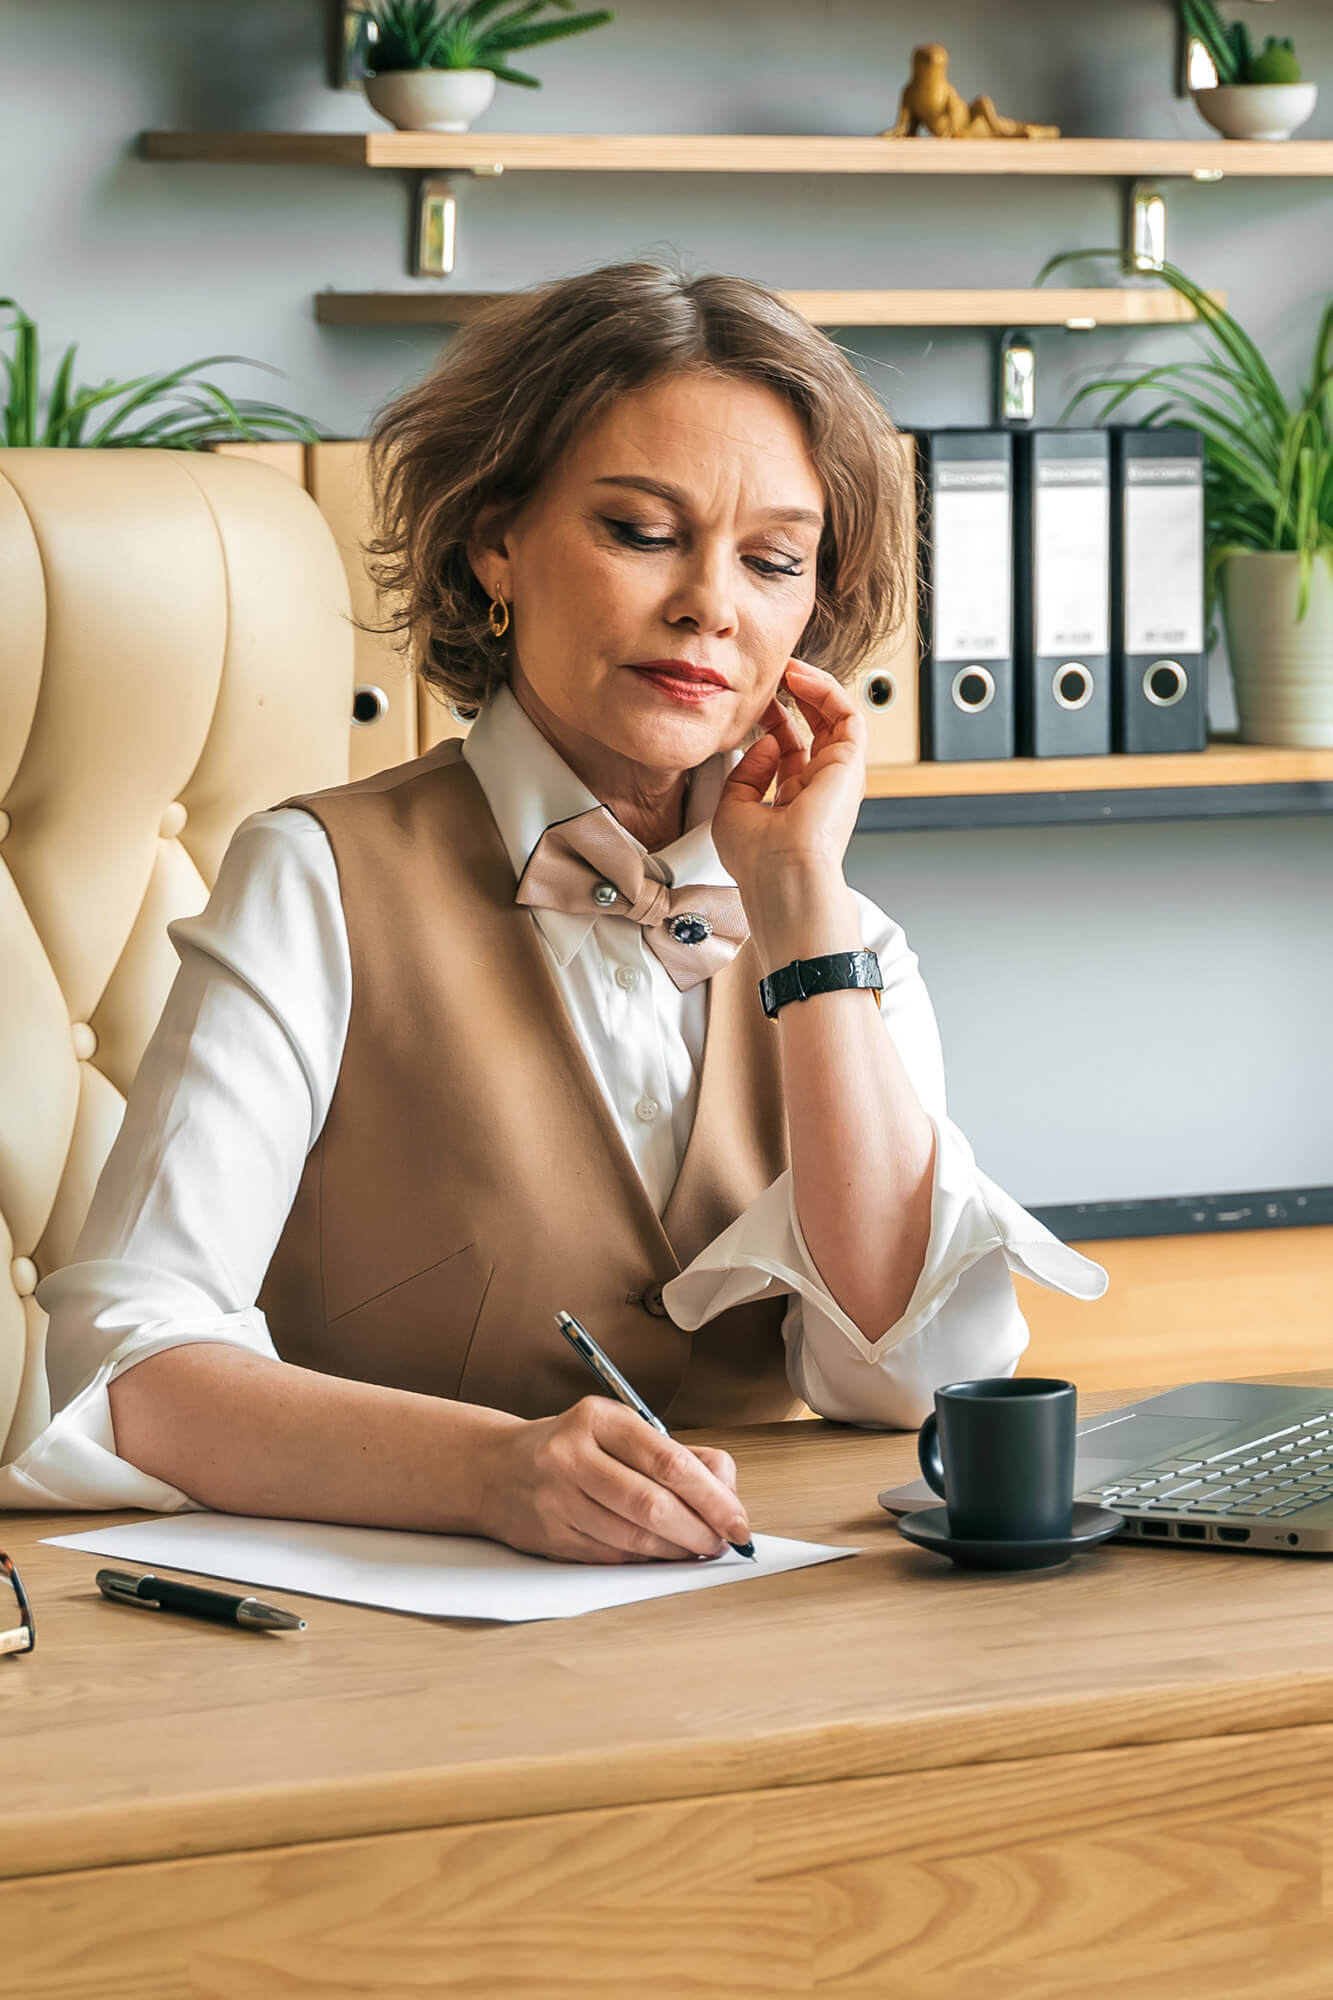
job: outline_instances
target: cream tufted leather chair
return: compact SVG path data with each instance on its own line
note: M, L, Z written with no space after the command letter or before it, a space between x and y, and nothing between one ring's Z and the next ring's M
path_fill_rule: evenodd
M312 499L281 472L246 460L165 450L0 450L0 1464L18 1454L49 1421L44 1362L45 1317L32 1296L39 1277L69 1260L98 1175L119 1126L124 1099L177 967L165 924L203 908L229 837L243 818L295 792L346 781L354 658L347 585L335 540Z

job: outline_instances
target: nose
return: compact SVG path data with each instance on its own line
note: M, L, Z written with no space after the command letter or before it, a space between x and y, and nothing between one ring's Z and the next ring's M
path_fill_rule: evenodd
M701 546L686 556L682 571L675 578L666 616L671 624L687 623L697 631L725 635L733 634L738 626L730 554L720 547Z

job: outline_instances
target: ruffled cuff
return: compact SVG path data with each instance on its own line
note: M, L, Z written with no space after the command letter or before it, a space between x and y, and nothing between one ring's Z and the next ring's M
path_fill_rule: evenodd
M924 1265L903 1315L874 1339L868 1339L837 1303L820 1278L798 1223L791 1171L785 1172L663 1289L663 1301L675 1323L691 1331L728 1308L778 1293L798 1295L838 1329L866 1362L877 1363L888 1350L913 1337L940 1312L968 1270L995 1249L1001 1249L1008 1267L1049 1288L1091 1301L1102 1296L1110 1283L1105 1269L1063 1243L977 1168L968 1140L949 1118L928 1114L936 1136L930 1235Z
M272 1356L274 1351L263 1314L254 1309L213 1317L195 1326L181 1320L137 1327L122 1340L82 1389L55 1415L42 1433L11 1463L0 1468L0 1509L67 1511L137 1509L165 1513L199 1509L199 1504L178 1489L145 1473L117 1454L108 1393L110 1381L131 1367L170 1347L204 1341L225 1342Z

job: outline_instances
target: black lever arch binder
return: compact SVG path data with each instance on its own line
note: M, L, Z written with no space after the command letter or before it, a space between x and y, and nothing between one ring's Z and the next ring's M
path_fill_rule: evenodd
M1010 433L1000 430L937 430L916 432L921 512L920 541L921 734L923 758L944 761L1012 758L1014 751L1012 564L1012 458Z
M1203 491L1204 439L1196 429L1120 427L1111 430L1114 491L1112 546L1112 699L1114 748L1132 753L1204 750L1207 730L1207 662L1204 626L1205 557Z
M1111 748L1110 444L1105 429L1035 430L1015 433L1015 570L1017 747L1020 755L1040 757L1107 754Z

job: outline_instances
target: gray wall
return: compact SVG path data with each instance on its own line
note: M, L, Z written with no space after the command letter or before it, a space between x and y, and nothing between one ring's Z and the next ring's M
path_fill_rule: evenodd
M941 1024L955 1116L985 1169L1026 1202L1041 1204L1333 1182L1333 1075L1326 1055L1333 976L1332 821L1309 819L858 837L849 856L852 879L900 920L920 958ZM133 155L141 128L380 129L359 94L329 87L323 0L0 0L0 286L37 318L50 359L76 339L86 378L131 375L218 351L263 358L287 378L247 377L244 389L301 408L332 434L357 435L386 396L425 369L438 343L431 330L318 328L314 291L405 287L409 176L341 169L151 164ZM1172 95L1173 17L1168 0L907 3L903 0L622 0L613 26L532 55L542 91L502 87L478 130L876 132L892 122L911 44L926 34L947 44L964 95L986 90L1009 113L1061 124L1068 134L1207 137L1195 110ZM1051 252L1117 242L1120 198L1116 183L513 174L462 188L457 289L502 289L636 254L664 254L794 288L1028 283ZM1295 180L1171 188L1169 254L1202 281L1225 290L1290 387L1306 374L1319 307L1333 288L1333 186ZM852 330L843 340L903 424L987 420L991 350L984 334ZM1039 334L1042 421L1057 421L1070 389L1116 359L1184 356L1191 334L1067 335ZM1255 30L1289 32L1325 96L1303 137L1333 136L1333 17L1315 0L1245 10ZM1214 672L1214 726L1235 722L1223 663Z

